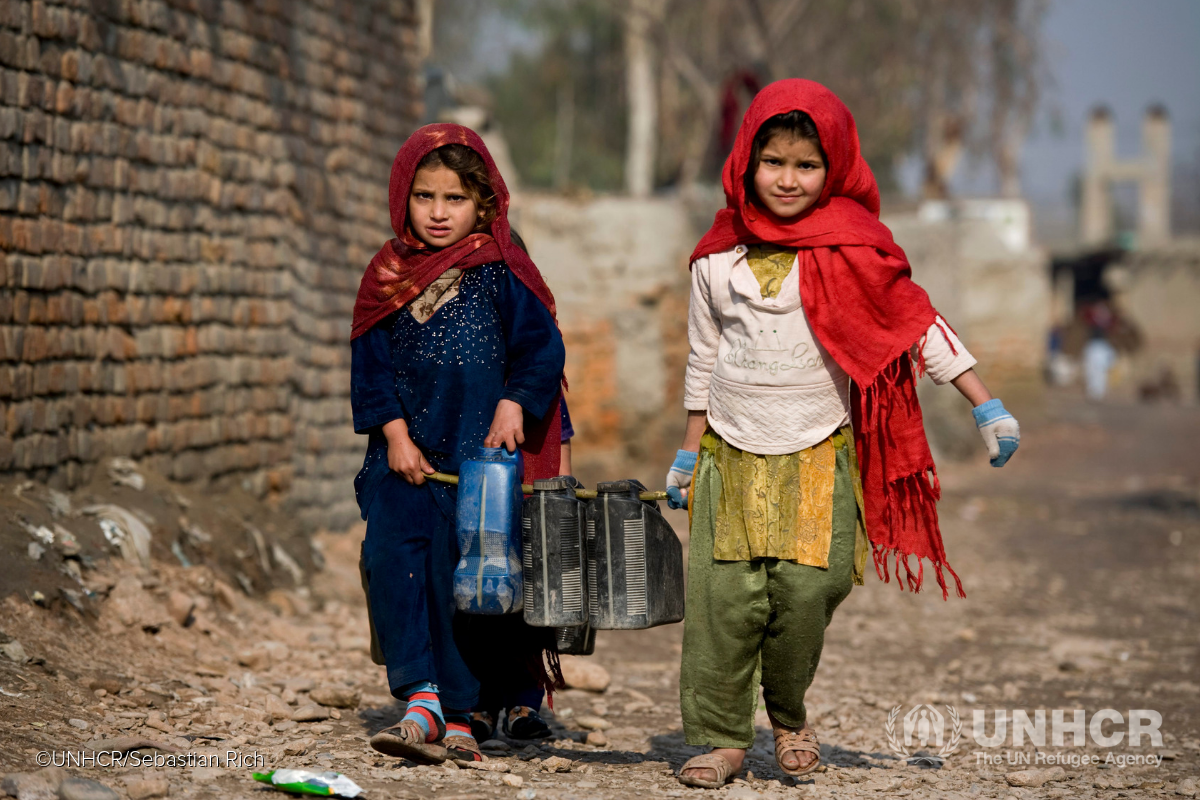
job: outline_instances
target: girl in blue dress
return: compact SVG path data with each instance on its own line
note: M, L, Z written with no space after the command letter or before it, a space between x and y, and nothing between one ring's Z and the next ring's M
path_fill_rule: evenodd
M529 629L517 615L474 618L457 614L450 583L459 556L455 534L456 487L425 480L434 471L457 473L461 462L481 446L523 449L526 481L558 474L560 450L559 403L565 353L551 293L530 258L512 243L507 217L509 195L480 137L462 125L438 124L418 129L399 151L390 176L389 201L395 238L386 243L365 271L356 302L352 332L352 401L355 430L369 437L365 462L355 481L356 496L367 524L362 558L370 611L392 694L407 703L405 719L371 737L375 750L429 764L452 758L479 759L478 746L470 732L470 711L479 701L480 679L501 642L505 660L528 666L538 683L548 687L542 653L553 648L550 629Z

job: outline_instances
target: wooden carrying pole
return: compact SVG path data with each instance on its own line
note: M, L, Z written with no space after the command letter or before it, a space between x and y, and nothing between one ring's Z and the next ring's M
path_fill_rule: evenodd
M457 485L459 481L458 476L439 472L425 475L428 480ZM654 492L648 491L639 494L639 499L643 501L664 501L668 498L665 491ZM582 500L593 499L597 497L596 490L575 489L575 494L577 498ZM521 484L522 494L532 494L534 490L531 484Z

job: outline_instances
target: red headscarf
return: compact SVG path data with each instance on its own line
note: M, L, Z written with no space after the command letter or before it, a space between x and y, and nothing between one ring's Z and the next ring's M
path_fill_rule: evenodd
M853 115L834 93L814 81L790 79L772 83L756 96L746 114L722 174L727 207L718 212L713 225L694 250L692 260L743 244L765 242L799 249L799 278L805 313L819 341L852 379L851 410L864 490L866 525L880 578L889 580L888 557L895 554L897 575L902 563L909 588L917 592L922 585L924 557L932 562L945 598L948 594L943 569L954 578L959 596L964 596L960 580L947 563L935 509L940 490L932 457L924 432L909 349L922 338L937 316L925 292L913 282L905 254L879 219L880 199L875 179L862 154ZM795 218L780 218L745 196L744 180L756 131L771 117L795 110L806 112L815 122L828 165L825 187L817 203ZM911 571L908 556L918 557L918 572Z
M389 204L392 226L397 238L389 240L371 260L361 281L353 312L351 339L357 338L392 313L412 301L449 268L467 269L502 260L517 278L541 301L553 317L557 314L553 297L540 272L527 254L513 243L507 215L511 197L500 173L481 138L473 130L457 124L441 123L424 126L412 134L399 150L393 164L389 185ZM415 235L408 224L408 200L419 162L432 151L448 144L463 144L478 153L486 164L490 185L496 197L497 215L488 233L474 233L443 249L432 248ZM556 401L542 420L525 433L525 466L527 479L555 477L559 468L561 419Z

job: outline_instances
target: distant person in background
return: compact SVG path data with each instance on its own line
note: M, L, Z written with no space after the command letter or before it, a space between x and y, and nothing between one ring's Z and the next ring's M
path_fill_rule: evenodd
M1046 375L1047 381L1054 386L1068 386L1073 382L1078 371L1076 363L1064 350L1064 326L1056 326L1051 329L1048 337Z
M1105 336L1103 331L1095 330L1083 349L1082 356L1082 367L1084 378L1086 395L1089 400L1100 401L1104 399L1108 390L1109 372L1116 363L1117 351Z
M993 465L1002 467L1019 445L1018 424L972 370L976 362L916 284L903 251L879 219L879 195L848 109L831 91L809 80L774 82L757 95L746 114L722 174L727 204L693 253L685 400L688 416L683 443L667 476L669 504L678 508L690 499L690 550L680 688L686 743L714 748L682 765L679 780L686 785L718 789L740 772L755 737L754 718L760 681L780 767L788 776L805 776L820 767L821 749L804 705L833 612L862 576L870 547L881 579L887 580L889 560L914 592L923 584L923 559L930 559L945 597L948 593L945 572L963 589L947 563L937 522L938 485L917 399L915 378L926 370L937 383L951 382L969 400Z
M555 651L553 631L529 629L518 614L489 617L458 614L451 587L459 555L456 533L456 487L425 480L434 470L453 473L482 446L523 450L526 480L557 476L561 449L559 404L565 354L551 293L530 257L512 242L507 215L510 195L480 136L460 125L438 124L420 128L400 148L392 168L388 198L395 238L385 244L366 269L355 304L351 336L351 393L355 430L369 437L363 468L355 479L356 495L367 523L362 568L372 622L392 695L407 704L404 719L372 736L370 745L379 752L423 763L482 759L471 729L471 712L480 701L481 682L495 679L511 687L518 672L535 687L559 684L561 675L547 675L543 654Z
M1118 355L1122 353L1130 354L1140 349L1142 342L1141 334L1137 327L1116 310L1111 301L1100 299L1085 305L1081 308L1079 320L1088 337L1080 353L1086 398L1097 402L1104 399L1108 392L1111 372L1117 362Z

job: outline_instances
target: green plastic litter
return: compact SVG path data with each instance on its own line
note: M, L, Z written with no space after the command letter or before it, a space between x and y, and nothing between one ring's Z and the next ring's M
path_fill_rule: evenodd
M354 798L362 793L362 789L350 779L339 773L330 771L319 773L306 770L283 769L264 773L256 772L252 774L254 779L289 793Z

